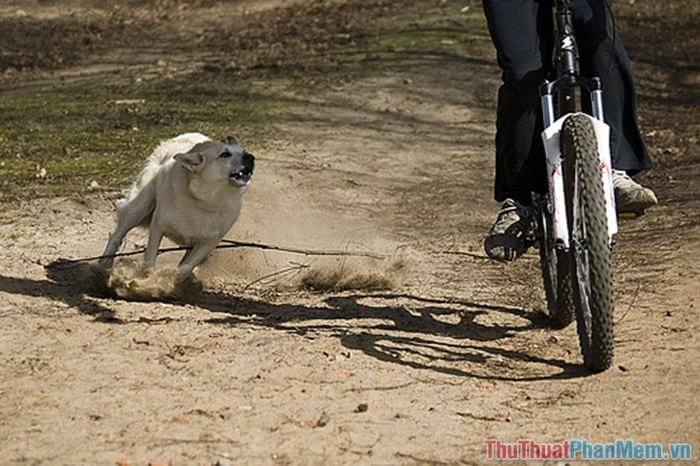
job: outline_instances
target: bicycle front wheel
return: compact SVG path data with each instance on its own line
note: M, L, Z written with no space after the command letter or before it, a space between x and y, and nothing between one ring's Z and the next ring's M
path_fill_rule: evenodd
M570 260L573 284L573 298L576 312L577 328L585 366L593 372L600 372L609 368L613 358L613 308L611 248L608 239L604 192L595 132L589 117L576 113L567 118L562 127L561 136L561 146L568 223L570 234Z

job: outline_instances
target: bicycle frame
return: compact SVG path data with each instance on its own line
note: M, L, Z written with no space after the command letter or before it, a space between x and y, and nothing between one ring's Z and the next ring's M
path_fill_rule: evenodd
M612 183L612 169L609 142L609 128L604 121L602 81L597 77L582 77L577 71L577 53L572 14L569 4L571 0L555 0L555 20L556 28L555 57L554 61L556 76L553 81L545 81L540 87L540 94L544 128L543 137L547 162L551 209L552 225L551 233L558 248L569 249L569 236L564 199L564 191L561 167L562 163L558 135L563 119L568 115L576 112L577 95L576 91L584 91L589 95L591 112L598 142L601 169L605 191L609 241L611 248L614 243L617 232L617 220Z

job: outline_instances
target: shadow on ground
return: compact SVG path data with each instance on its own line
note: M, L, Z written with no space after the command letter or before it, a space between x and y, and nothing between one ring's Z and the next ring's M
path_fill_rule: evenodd
M190 303L213 313L206 323L229 326L264 327L296 335L319 334L336 338L347 349L359 351L377 360L450 375L483 379L518 381L573 378L588 375L581 367L560 359L539 357L524 349L511 349L507 342L521 332L546 328L546 316L527 312L519 308L486 304L465 300L446 298L437 299L399 293L346 293L335 295L319 295L319 303L310 305L266 302L249 296L238 296L224 292L205 291ZM0 291L24 296L43 297L62 302L99 322L118 325L147 322L154 319L123 320L111 309L102 289L90 281L88 264L80 263L72 267L58 266L54 264L47 266L47 279L40 280L5 276L0 276ZM506 370L500 371L498 367L489 367L494 357L520 367L530 365L560 370L556 374L532 375L527 370L514 372L510 364L505 364ZM506 314L524 324L492 325L479 322L477 318L492 313Z

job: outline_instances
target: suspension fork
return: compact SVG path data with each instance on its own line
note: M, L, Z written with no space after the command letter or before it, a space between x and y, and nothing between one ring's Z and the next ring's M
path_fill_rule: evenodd
M602 84L600 78L584 78L576 76L563 75L553 81L545 81L540 87L540 96L544 128L551 126L557 118L557 115L563 116L563 115L575 112L575 106L573 100L574 89L577 88L584 90L589 94L592 116L600 121L604 121L604 116L602 92ZM559 105L555 109L555 95L559 95Z

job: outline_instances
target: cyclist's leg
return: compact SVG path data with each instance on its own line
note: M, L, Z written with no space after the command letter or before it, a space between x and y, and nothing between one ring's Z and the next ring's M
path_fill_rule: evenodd
M613 166L617 171L613 174L618 211L641 211L657 203L656 197L651 190L640 185L627 176L627 171L632 174L651 168L652 164L642 138L637 121L636 94L631 72L631 64L621 38L611 27L610 11L604 1L575 0L574 5L574 20L580 56L581 74L589 76L600 76L603 82L603 99L605 119L611 128L611 151Z
M518 258L532 242L532 214L530 206L532 191L546 192L547 186L544 152L540 137L542 127L538 89L546 74L550 62L552 29L551 6L538 0L518 0L500 1L484 0L483 4L492 40L497 51L498 63L502 71L503 83L499 90L497 117L495 199L503 204L495 222L491 228L484 244L487 254L494 259L510 261Z
M500 202L511 198L524 205L531 203L531 191L546 192L547 186L544 164L544 154L540 136L542 128L538 88L545 76L551 60L551 43L552 29L551 8L548 3L537 0L482 0L492 40L497 51L498 64L502 71L502 85L499 90L497 115L495 199Z

